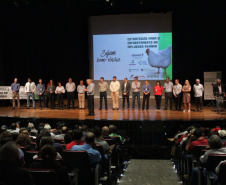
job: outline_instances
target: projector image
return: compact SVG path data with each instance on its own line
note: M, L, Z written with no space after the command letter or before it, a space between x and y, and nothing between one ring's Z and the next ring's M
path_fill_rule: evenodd
M171 55L172 45L169 46L169 47L163 50L158 51L158 53L156 53L148 49L147 48L146 52L148 56L148 62L151 67L159 68L158 69L157 75L158 74L160 73L160 68L161 68L165 69L164 75L165 73L166 75L166 68L171 64Z

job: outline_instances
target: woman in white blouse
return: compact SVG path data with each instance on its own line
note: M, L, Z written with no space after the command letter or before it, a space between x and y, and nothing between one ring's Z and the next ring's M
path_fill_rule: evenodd
M58 82L58 85L55 91L56 95L57 93L58 105L58 110L61 110L59 109L63 110L63 99L65 91L64 86L61 85L61 82Z

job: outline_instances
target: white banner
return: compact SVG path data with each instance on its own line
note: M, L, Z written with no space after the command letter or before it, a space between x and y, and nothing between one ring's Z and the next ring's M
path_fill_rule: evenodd
M12 99L12 95L11 86L0 86L0 99ZM27 96L25 92L25 86L20 86L19 94L19 98L22 99L27 99ZM37 99L37 96L35 91L35 99Z
M215 100L213 93L213 85L216 83L217 79L221 79L222 73L221 71L217 71L215 72L204 72L204 100Z

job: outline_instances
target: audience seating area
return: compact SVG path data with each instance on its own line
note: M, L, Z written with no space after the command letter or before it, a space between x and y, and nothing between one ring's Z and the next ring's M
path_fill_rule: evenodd
M8 160L1 157L1 153L7 152L5 148L7 141L14 142L19 151L20 164L16 161L10 161L10 163L16 164L18 168L22 168L28 171L32 177L35 185L64 185L68 184L73 185L87 185L110 184L116 184L118 179L123 172L124 164L124 158L129 159L128 152L123 152L129 150L130 145L128 143L126 138L121 140L121 136L117 135L117 127L113 125L107 126L103 128L89 128L85 125L76 125L72 128L67 127L67 125L63 123L58 124L57 128L53 128L48 124L41 123L35 126L34 124L29 123L27 128L20 128L20 122L9 125L5 125L1 126L0 141L1 146L0 151L0 160ZM80 146L84 144L91 146L91 149L83 150L74 150L74 146L79 143ZM2 178L0 173L0 184L10 182L6 179L11 177ZM96 136L95 133L98 133L94 130L101 130L101 136ZM66 149L71 145L72 149ZM114 132L114 136L110 135Z
M226 185L226 150L225 145L226 137L226 133L225 129L218 126L214 128L207 128L199 127L199 128L192 126L186 128L182 125L174 137L174 144L171 153L172 157L172 162L174 165L179 177L184 185Z

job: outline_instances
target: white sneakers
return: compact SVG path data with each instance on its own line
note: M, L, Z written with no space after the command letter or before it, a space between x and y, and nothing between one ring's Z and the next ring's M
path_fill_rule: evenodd
M190 110L183 110L183 112L184 112L188 111L186 112L190 113Z

